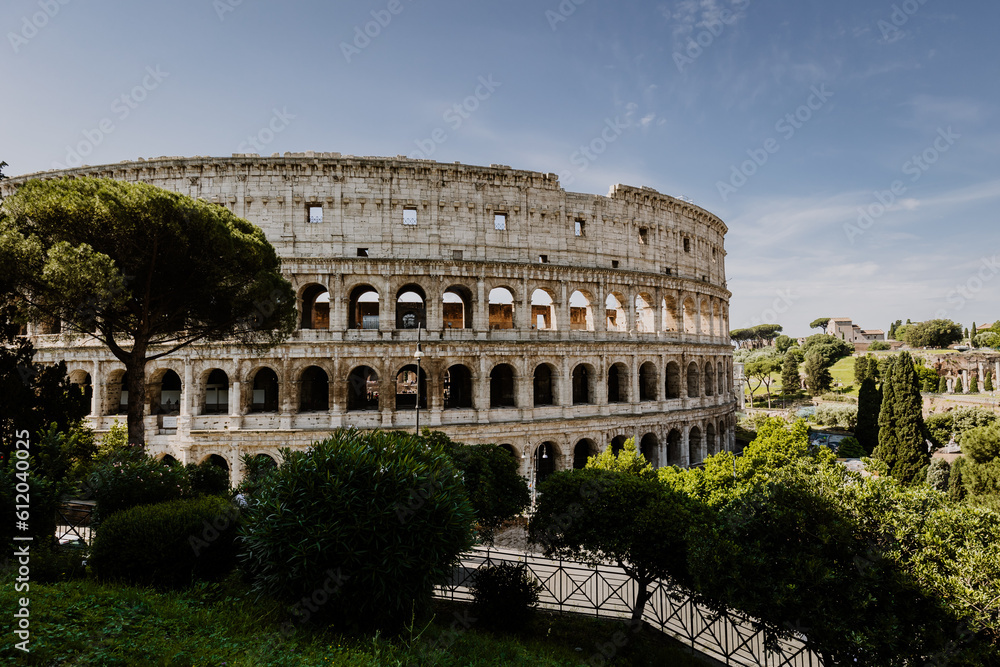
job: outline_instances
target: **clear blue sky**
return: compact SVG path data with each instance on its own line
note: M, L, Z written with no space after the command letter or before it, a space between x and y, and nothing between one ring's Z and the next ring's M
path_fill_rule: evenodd
M1000 235L995 231L1000 200L1000 131L997 120L1000 85L1000 4L994 0L812 1L700 0L625 3L602 0L512 0L497 2L390 0L347 2L236 0L180 0L152 3L116 0L7 0L0 9L3 116L0 154L11 176L76 163L100 164L157 155L229 155L234 152L336 151L359 155L405 155L560 173L567 189L604 194L617 181L687 197L726 220L732 327L777 320L790 334L803 334L816 316L847 316L865 328L887 328L892 319L948 317L968 325L1000 318Z

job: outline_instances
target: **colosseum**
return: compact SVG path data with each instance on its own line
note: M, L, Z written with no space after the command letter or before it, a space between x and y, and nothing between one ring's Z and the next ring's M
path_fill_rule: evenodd
M241 454L279 456L280 447L304 448L340 427L441 430L463 443L501 443L519 461L522 473L534 481L556 470L583 466L587 456L632 438L654 465L694 465L710 454L734 446L735 406L725 270L724 222L701 208L647 187L614 186L606 196L566 192L554 174L409 159L360 157L308 152L268 157L239 153L230 158L166 157L27 175L3 181L5 196L27 179L86 175L149 183L224 206L261 227L277 251L298 296L300 327L289 340L260 357L228 344L197 344L147 366L146 444L151 453L185 462L214 461L241 477ZM41 362L67 361L71 379L90 393L92 426L101 433L123 417L128 399L122 365L95 341L63 334L59 322L29 326Z

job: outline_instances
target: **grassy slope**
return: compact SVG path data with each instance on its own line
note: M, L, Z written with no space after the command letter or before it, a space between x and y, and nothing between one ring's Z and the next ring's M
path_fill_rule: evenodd
M275 602L254 602L238 582L221 585L204 584L183 592L159 593L144 589L103 585L91 581L79 580L55 584L31 586L31 653L26 655L14 649L10 640L0 650L0 663L37 665L60 664L115 666L177 665L278 666L321 665L578 665L600 655L598 647L614 647L616 633L627 639L608 665L649 665L704 666L672 641L653 631L636 635L614 623L567 615L538 614L530 626L518 636L496 635L473 628L465 631L456 621L468 608L447 602L435 606L439 621L419 626L401 637L351 636L296 623L293 634L282 636L282 625L292 619L285 608ZM14 610L16 597L10 575L3 576L0 607ZM11 638L8 614L4 633Z

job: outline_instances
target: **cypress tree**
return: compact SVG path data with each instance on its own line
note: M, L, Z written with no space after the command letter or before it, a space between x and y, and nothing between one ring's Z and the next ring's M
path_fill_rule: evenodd
M860 387L863 382L868 375L869 371L868 356L859 356L854 359L854 374L856 383Z
M972 323L972 327L970 331L970 345L975 348L974 339L977 334L977 329L975 320Z
M864 449L866 454L870 454L879 443L879 421L882 399L882 394L873 377L869 376L862 381L859 392L857 423L855 430L855 436L859 443Z
M985 370L984 387L984 391L991 392L994 390L993 381L993 374L991 370Z
M879 421L879 441L874 455L886 463L891 475L905 484L916 481L929 462L925 438L925 428L922 416L922 404L917 376L909 353L904 352L896 358L883 382L883 398Z
M972 372L970 379L970 383L969 394L979 394L978 375L976 372Z
M942 394L947 393L947 380L943 375L939 379L937 393Z
M964 393L964 387L963 382L961 376L957 376L954 386L953 393L959 394Z
M785 395L796 393L801 390L801 381L799 371L799 365L801 358L800 354L795 353L791 351L786 352L782 367L781 374L782 391Z

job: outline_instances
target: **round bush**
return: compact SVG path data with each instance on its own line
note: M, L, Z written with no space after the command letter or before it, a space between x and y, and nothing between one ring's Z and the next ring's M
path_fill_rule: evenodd
M261 479L243 514L240 539L240 561L257 591L307 607L311 617L363 628L394 628L428 603L434 586L448 580L458 556L471 546L474 514L460 477L449 457L439 448L426 445L413 436L394 432L343 430L305 452L287 452L280 467Z
M233 504L222 498L210 496L133 507L113 514L100 525L93 543L90 562L98 578L164 588L178 588L188 585L194 580L217 580L229 573L237 565L235 540L239 514Z
M99 464L87 480L87 487L96 502L96 519L101 522L117 512L133 507L175 500L190 494L190 481L187 470L183 466L165 464L141 453L126 452L119 456L108 459Z
M541 586L528 571L524 563L502 562L494 566L484 567L476 572L472 589L473 597L473 614L485 626L508 631L518 630L524 626L538 601Z

